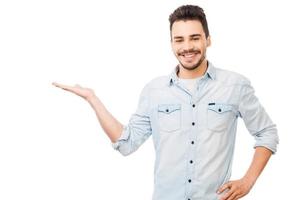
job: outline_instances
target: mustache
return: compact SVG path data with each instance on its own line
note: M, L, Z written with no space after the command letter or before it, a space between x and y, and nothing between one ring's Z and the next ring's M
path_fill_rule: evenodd
M191 50L186 50L180 51L179 50L178 55L181 56L188 53L201 53L201 51L196 49L189 49Z

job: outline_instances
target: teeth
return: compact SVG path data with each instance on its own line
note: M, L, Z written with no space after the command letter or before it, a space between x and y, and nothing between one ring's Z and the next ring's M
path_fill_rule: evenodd
M186 57L190 58L194 56L196 54L193 53L191 54L184 54L184 57Z

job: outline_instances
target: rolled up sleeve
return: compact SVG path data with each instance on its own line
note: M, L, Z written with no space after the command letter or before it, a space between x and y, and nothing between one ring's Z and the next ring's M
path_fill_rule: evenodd
M132 153L138 149L149 137L152 133L149 114L149 97L148 93L149 93L147 85L143 88L139 98L138 106L135 113L131 115L130 119L128 124L124 126L121 135L116 142L112 142L112 146L114 149L119 151L122 155L126 156Z
M241 116L249 132L255 139L255 143L254 148L258 146L262 146L267 148L272 151L273 154L275 154L277 150L277 146L279 142L279 139L277 131L276 124L274 124L262 105L260 103L258 99L255 95L254 89L251 85L250 81L247 79L243 85L242 83L240 100L239 107L240 116Z

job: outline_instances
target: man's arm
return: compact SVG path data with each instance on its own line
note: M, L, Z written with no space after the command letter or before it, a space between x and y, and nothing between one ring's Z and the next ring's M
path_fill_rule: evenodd
M96 95L92 95L88 97L87 100L91 106L94 110L96 114L98 120L101 126L109 138L110 138L111 142L116 142L117 140L121 135L122 131L124 127L105 107L98 97Z
M73 93L81 97L87 101L88 101L91 106L94 110L97 116L99 122L101 126L105 132L112 142L114 142L119 138L121 134L123 129L123 125L115 118L109 112L105 107L98 97L97 97L92 89L88 88L81 87L81 86L77 84L74 86L70 86L57 83L54 82L53 85L60 88Z
M244 177L245 181L246 179L252 187L263 170L270 158L272 154L272 151L264 147L256 147L252 162Z
M238 180L232 181L230 181L225 184L218 190L218 194L222 193L223 192L227 189L228 190L221 198L221 200L235 200L240 198L244 196L249 193L249 192L255 183L257 179L263 170L272 154L272 151L264 147L256 147L256 148L252 162L249 168L243 178Z
M128 124L123 126L119 121L110 114L101 101L97 97L92 89L88 88L84 88L78 85L72 86L62 85L64 84L53 83L54 86L59 87L80 96L89 102L96 114L99 122L101 126L111 141L114 149L119 151L123 155L125 156L130 154L137 150L146 140L152 133L152 131L150 123L150 119L148 111L148 102L147 87L145 86L142 91L140 95L138 107L135 113L131 117Z
M254 137L255 141L255 152L252 163L243 178L235 181L230 181L219 188L221 189L217 190L221 193L227 189L230 189L220 198L223 200L236 200L246 195L250 190L263 170L269 159L272 154L275 154L279 140L276 125L274 124L262 105L260 103L258 99L255 95L255 92L248 79L245 79L241 87L240 93L239 106L239 111L240 115L244 122L246 127L250 134Z

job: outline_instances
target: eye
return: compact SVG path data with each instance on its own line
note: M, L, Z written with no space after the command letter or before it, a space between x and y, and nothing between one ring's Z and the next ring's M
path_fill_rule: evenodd
M191 39L194 40L196 41L200 39L199 37L195 37Z
M182 42L184 40L180 39L175 39L175 42Z

